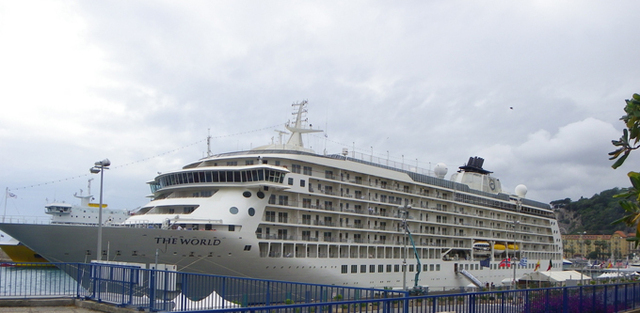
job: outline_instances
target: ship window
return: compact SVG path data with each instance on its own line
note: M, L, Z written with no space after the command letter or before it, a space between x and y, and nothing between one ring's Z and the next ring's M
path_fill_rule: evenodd
M369 272L371 273L375 273L375 265L370 265L369 268Z
M342 265L341 268L341 273L344 274L348 273L348 266L346 265Z
M235 225L228 225L228 231L232 232L230 231L235 231Z
M397 263L395 266L394 264L394 272L399 272L400 271L400 267Z
M359 272L357 270L357 265L352 265L351 268L351 273L355 273Z
M248 191L244 191L243 194L244 197L247 198L251 197L251 192Z
M361 267L360 272L362 273L366 273L367 271L367 266L365 265L361 265Z
M292 178L288 178L288 185L293 185L294 181L294 179Z
M311 176L312 174L312 167L306 166L304 166L303 169L303 173L304 175L308 175Z
M250 181L247 176L247 172L245 171L241 171L242 178L242 182L245 182Z
M238 212L238 208L236 207L231 207L229 211L230 211L231 214L237 214Z
M305 180L300 180L300 187L305 187Z
M252 160L246 160L245 163L247 165L253 165L254 163L254 161Z
M392 272L392 265L388 264L387 267L386 272Z
M384 271L384 265L378 265L378 271L379 273L383 273Z
M251 245L245 245L244 250L245 251L250 251L251 249Z
M265 195L262 191L258 191L257 194L258 198L262 199L266 196Z
M210 224L205 224L205 230L212 230L212 225Z
M415 265L411 264L409 266L409 272L414 272L414 266Z
M248 212L249 216L254 216L255 214L255 209L251 207L251 208L248 209Z
M266 211L265 216L265 221L270 222L275 222L275 212L273 211Z

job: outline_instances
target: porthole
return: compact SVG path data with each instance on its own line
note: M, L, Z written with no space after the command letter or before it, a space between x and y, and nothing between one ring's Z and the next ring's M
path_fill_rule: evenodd
M251 197L251 192L248 191L244 191L243 194L244 197L247 198Z
M238 208L236 207L231 207L230 209L230 213L233 214L237 214L238 212Z
M255 209L251 207L251 208L248 209L248 212L249 216L254 216L255 214Z
M262 199L266 196L265 195L262 191L258 191L257 194L258 198Z

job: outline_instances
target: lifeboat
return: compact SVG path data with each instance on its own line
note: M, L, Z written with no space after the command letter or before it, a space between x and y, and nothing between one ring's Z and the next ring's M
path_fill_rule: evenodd
M490 254L491 249L491 245L488 242L484 241L475 241L473 245L473 253L477 255L486 255Z
M497 255L503 253L505 251L506 247L503 243L497 243L493 245L494 254L496 254Z

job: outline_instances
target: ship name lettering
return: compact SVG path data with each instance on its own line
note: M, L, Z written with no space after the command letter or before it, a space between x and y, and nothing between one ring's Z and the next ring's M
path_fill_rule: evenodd
M163 237L155 237L156 244L179 245L190 245L197 246L195 245L206 246L215 246L220 245L221 241L218 239L200 239L192 238L194 239L185 238Z

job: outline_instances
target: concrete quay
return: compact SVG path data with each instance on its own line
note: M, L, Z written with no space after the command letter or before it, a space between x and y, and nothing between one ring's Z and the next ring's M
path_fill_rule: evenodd
M94 301L69 298L53 298L51 299L0 299L0 313L42 313L46 312L67 313L86 313L97 312L120 313L130 313L139 311L129 308L124 308L104 303L99 303Z

